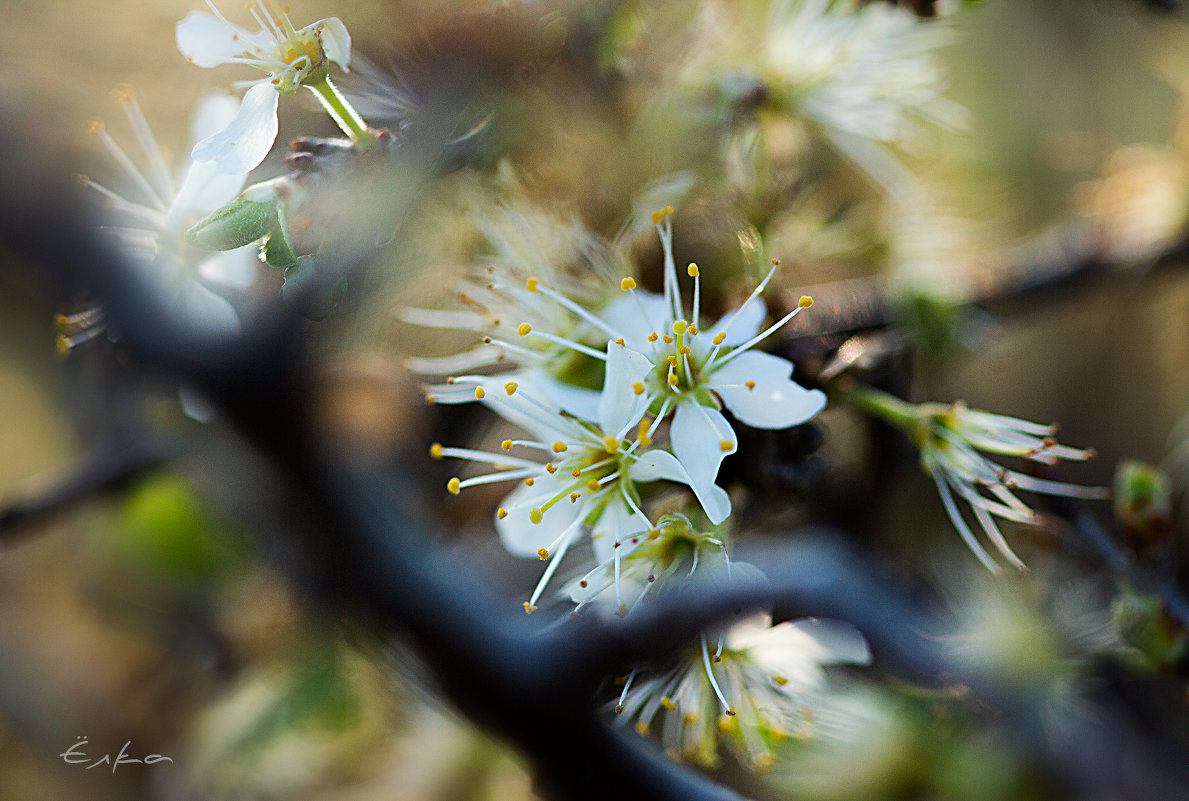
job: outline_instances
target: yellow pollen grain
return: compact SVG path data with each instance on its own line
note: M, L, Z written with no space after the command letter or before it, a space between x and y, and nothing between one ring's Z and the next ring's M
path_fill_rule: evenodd
M508 396L512 396L518 388L518 383L509 381L504 386L505 390Z
M581 468L576 467L572 469L571 474L573 478L579 478L581 474Z
M477 400L482 400L485 396L485 390L481 387L476 387L474 395Z
M533 293L538 293L539 279L533 278L529 278L526 282L525 288L528 292Z
M525 486L532 487L535 483L535 478L531 477L527 477L524 481Z
M654 343L658 340L659 336L657 332L653 332L647 338L649 342Z
M513 440L507 439L501 442L501 448L506 451L511 451L514 445Z
M497 511L497 518L501 520L505 519L508 515L508 510L500 507Z
M755 389L756 384L753 380L745 381L745 386L749 391Z
M668 382L671 387L677 387L679 383L679 379L676 373L671 373L668 377Z
M635 395L642 395L645 391L645 385L641 382L638 381L633 383L632 388Z
M436 442L431 444L429 451L431 458L438 459L443 458L443 446L439 443Z
M522 323L518 326L517 331L520 336L525 336L531 332L532 328L530 324L526 323Z
M722 344L725 340L725 332L721 332L715 336L713 340L713 344L717 346Z
M672 325L673 333L679 335L684 335L688 328L688 324L683 320L677 320Z
M614 340L615 344L616 344L622 347L626 347L625 340L621 337Z
M724 439L720 441L720 447L721 451L726 452L731 451L733 447L733 443L729 440Z
M546 548L542 547L537 549L536 553L541 561L547 561L550 555L549 552Z
M559 440L552 444L552 448L553 452L558 453L562 453L567 451L568 447L565 442Z
M589 479L586 486L588 492L593 493L598 492L601 488L601 487L597 479Z
M450 493L454 495L459 495L461 488L461 480L457 477L452 477L447 483L447 488Z
M803 308L808 308L814 306L814 301L812 297L806 295L800 297L798 301L798 307Z
M539 508L532 508L530 511L530 521L534 524L540 524L542 520L543 516L542 510Z
M545 464L545 468L550 475L552 475L556 473L558 469L552 462L548 462Z
M537 611L538 607L530 604L528 601L523 602L523 607L526 613L527 614L531 614L536 611Z
M668 334L662 335L662 341L666 344L670 344L675 340L672 336Z
M699 277L700 274L698 266L696 263L691 262L687 267L687 273L689 277Z
M783 675L777 674L773 676L773 681L779 686L784 686L788 683L789 679Z
M575 491L570 493L569 499L572 504L576 502L581 496L580 492Z
M676 709L676 705L671 698L667 696L663 696L661 700L661 706L665 709L669 711L673 711Z
M688 333L692 336L698 336L699 330L696 325L692 324L689 326Z
M625 277L620 281L621 290L625 291L629 291L637 287L636 281L630 277Z
M615 453L619 448L619 441L615 438L607 435L603 440L604 449L605 449L607 453Z
M675 367L677 364L677 359L675 355L668 355L667 360L670 365Z

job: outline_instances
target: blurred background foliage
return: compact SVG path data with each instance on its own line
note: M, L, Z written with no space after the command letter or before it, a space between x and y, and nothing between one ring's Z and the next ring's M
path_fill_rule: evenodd
M294 1L294 20L339 14L378 72L399 64L410 134L478 133L427 159L434 182L393 186L415 198L374 273L319 330L319 412L328 447L353 461L404 461L425 476L426 501L495 579L522 593L534 570L499 551L487 521L498 494L476 492L445 506L441 468L423 456L430 439L483 426L455 412L426 409L401 357L452 349L397 320L399 305L444 306L452 278L492 252L477 221L509 207L627 243L621 253L655 282L660 255L639 214L678 199L678 258L708 264L708 303L720 307L774 255L786 262L780 293L862 278L898 287L897 320L918 347L877 378L912 400L952 400L1028 419L1062 421L1062 441L1098 449L1098 459L1075 472L1079 483L1118 486L1117 520L1140 556L1175 571L1183 558L1189 363L1189 285L1180 259L1156 261L1182 237L1189 196L1189 32L1184 19L1121 0L984 0L945 18L954 40L939 52L952 78L946 95L970 111L964 134L931 128L921 152L901 155L922 191L898 203L766 102L746 77L711 83L708 68L745 56L763 34L763 12L755 4L355 2L330 6ZM266 467L218 421L203 427L181 414L173 386L144 385L108 347L55 354L53 315L73 299L52 295L10 258L0 280L0 494L30 495L82 454L124 432L151 429L192 443L170 464L0 546L0 799L328 798L451 799L531 797L531 781L514 756L441 708L411 655L348 621L330 619L304 597L299 560L285 545L286 506ZM744 520L769 531L813 519L845 524L906 576L946 598L964 625L953 647L1006 677L1050 687L1049 703L1088 706L1104 661L1165 680L1163 718L1184 720L1186 635L1151 596L1099 573L1069 553L1062 522L1011 532L1032 573L991 579L962 548L907 443L834 406L821 416L811 460L780 461L781 448L802 452L806 443L758 442L770 462L724 465L744 492L778 476L802 494L795 512L762 504ZM768 797L1013 799L1058 798L1050 779L960 687L929 690L843 673L831 715L770 774L757 779L726 765L721 774L750 792ZM182 156L193 99L226 77L187 67L173 45L173 25L193 7L182 1L15 3L0 28L0 107L21 109L21 128L68 173L100 169L86 122L118 114L108 92L132 84L161 144ZM81 734L94 755L163 753L174 762L84 771L57 758ZM1018 298L1009 288L1057 275L1090 253L1103 256L1105 278ZM283 100L281 139L335 133L315 108ZM556 240L558 262L574 262L572 243ZM963 301L990 295L1001 301L974 308ZM280 174L278 154L261 171Z

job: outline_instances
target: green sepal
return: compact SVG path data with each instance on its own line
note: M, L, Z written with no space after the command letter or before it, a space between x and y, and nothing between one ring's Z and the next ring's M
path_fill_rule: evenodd
M277 230L279 220L280 198L274 190L267 188L263 191L252 192L261 187L252 187L230 203L214 212L188 229L185 236L190 243L204 250L219 251L232 250L253 243Z

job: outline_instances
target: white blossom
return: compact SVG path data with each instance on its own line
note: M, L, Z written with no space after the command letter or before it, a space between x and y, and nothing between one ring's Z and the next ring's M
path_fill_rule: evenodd
M191 156L197 161L214 161L220 172L245 173L259 165L271 148L278 132L278 95L296 92L299 86L325 79L327 62L334 62L344 69L349 67L351 43L347 29L337 17L326 18L297 30L277 3L258 0L248 7L260 30L252 32L230 23L209 0L210 13L194 10L176 25L176 42L179 50L190 62L200 67L211 68L226 64L243 64L264 72L264 77L246 83L249 87L234 118L223 128L195 144Z

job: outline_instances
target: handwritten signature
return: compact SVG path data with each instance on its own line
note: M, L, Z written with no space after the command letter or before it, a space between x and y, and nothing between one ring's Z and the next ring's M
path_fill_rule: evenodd
M89 741L83 736L78 736L78 741L58 756L67 764L76 765L88 763L84 769L89 770L103 764L111 765L113 775L120 765L137 764L151 765L165 761L172 763L173 758L157 754L149 754L140 759L127 755L132 741L127 741L113 760L111 753L94 759L83 751Z

